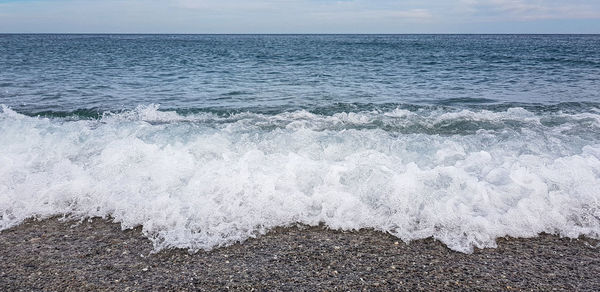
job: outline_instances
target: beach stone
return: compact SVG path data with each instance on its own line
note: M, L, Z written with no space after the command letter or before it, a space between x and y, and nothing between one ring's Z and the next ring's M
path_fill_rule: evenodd
M0 285L3 291L32 290L56 291L69 290L198 290L202 291L229 290L287 291L356 290L445 290L456 289L479 290L537 290L600 291L600 257L596 248L598 241L587 238L575 240L544 234L534 238L523 239L505 238L498 239L498 248L477 250L471 254L457 253L432 238L415 241L408 245L387 234L371 230L344 232L327 229L321 226L313 227L304 226L275 229L265 235L226 247L193 253L179 249L163 250L155 253L151 242L142 235L140 227L122 231L120 225L101 218L76 224L54 219L29 222L0 232ZM126 242L126 246L113 243Z

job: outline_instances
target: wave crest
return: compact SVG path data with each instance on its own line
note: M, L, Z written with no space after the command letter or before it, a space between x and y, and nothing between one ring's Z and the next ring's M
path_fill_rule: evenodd
M172 111L160 111L156 104L121 113L106 113L100 120L71 120L60 118L27 117L2 106L0 119L0 229L9 228L30 217L43 218L58 215L81 219L94 216L111 217L125 228L142 225L144 234L152 240L156 249L178 247L194 250L209 249L254 237L274 227L300 223L312 225L323 223L332 228L352 229L371 228L390 233L406 241L433 236L456 251L469 252L475 247L493 247L498 236L530 237L544 231L570 237L585 235L598 238L600 234L600 195L596 190L600 182L600 148L598 114L534 113L520 107L498 112L479 110L446 111L393 109L389 111L348 112L325 115L299 111L271 115L246 112L223 116L210 113L182 115Z

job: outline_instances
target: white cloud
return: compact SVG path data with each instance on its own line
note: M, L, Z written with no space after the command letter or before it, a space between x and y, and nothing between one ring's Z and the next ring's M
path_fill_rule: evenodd
M474 16L481 18L488 18L489 21L508 20L518 20L525 21L551 19L589 19L600 18L600 6L598 1L585 1L587 0L573 1L541 0L461 0L461 2L469 7Z
M578 32L600 32L600 23L582 26L579 20L600 19L600 0L572 0L568 1L550 0L432 0L426 1L412 0L202 0L45 0L4 2L0 1L0 32L102 32L217 33L400 33L456 32L533 32ZM524 29L526 24L560 20L545 27L530 24L528 29Z

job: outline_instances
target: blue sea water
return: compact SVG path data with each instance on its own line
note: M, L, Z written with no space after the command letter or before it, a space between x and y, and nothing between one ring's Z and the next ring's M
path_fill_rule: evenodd
M600 35L34 35L0 34L0 230L17 225L26 219L61 215L69 218L108 217L128 228L141 225L157 249L172 247L210 249L260 235L274 227L300 223L346 229L375 228L408 241L432 236L457 251L470 252L475 247L493 247L498 236L532 237L544 231L569 237L600 237Z

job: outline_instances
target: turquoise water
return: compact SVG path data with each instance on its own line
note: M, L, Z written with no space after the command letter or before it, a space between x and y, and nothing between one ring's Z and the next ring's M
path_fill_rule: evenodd
M141 225L157 249L172 247L210 249L259 235L274 227L300 223L346 229L375 228L408 241L432 236L457 251L470 252L475 247L494 247L497 236L532 237L543 231L569 237L600 236L600 42L599 35L0 35L0 230L14 226L31 217L42 218L58 215L79 219L96 216L109 217L127 228Z

